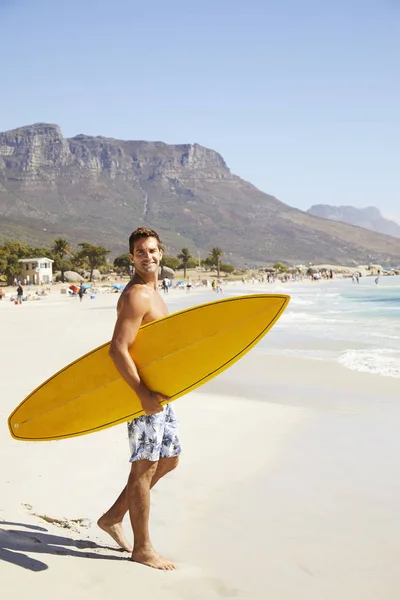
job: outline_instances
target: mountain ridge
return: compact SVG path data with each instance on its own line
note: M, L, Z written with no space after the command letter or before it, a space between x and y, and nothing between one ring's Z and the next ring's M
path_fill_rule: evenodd
M339 221L380 233L400 238L400 225L392 220L385 218L377 207L370 206L363 208L357 208L353 206L344 205L336 206L320 204L311 206L306 212L313 215L331 220Z
M105 245L115 253L126 252L128 234L138 225L146 225L158 230L169 254L176 254L185 245L193 252L208 253L213 246L220 246L226 253L224 262L232 262L238 266L269 264L278 260L294 263L324 262L353 265L374 262L386 265L400 265L400 245L398 240L349 225L320 218L291 207L233 174L219 153L198 144L169 145L162 142L133 141L80 134L71 138L64 138L58 125L39 123L0 133L0 241L14 231L24 239L29 235L31 239L43 240L65 235L73 242L84 241Z

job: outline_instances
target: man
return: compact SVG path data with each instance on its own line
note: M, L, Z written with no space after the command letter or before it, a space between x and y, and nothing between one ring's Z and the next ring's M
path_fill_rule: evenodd
M169 399L156 391L150 391L140 379L138 372L129 352L141 325L168 315L168 310L157 289L158 271L163 252L158 234L153 230L146 228L137 228L129 238L130 259L135 269L134 277L125 288L118 302L117 309L118 315L111 343L110 355L120 374L132 388L139 398L146 414L128 423L128 429L131 452L131 469L127 485L114 504L98 521L98 525L111 536L125 550L132 552L132 560L162 570L174 570L175 566L156 552L151 543L149 533L150 489L166 474L177 466L181 450L178 437L177 424L172 406L168 404L163 408L159 402ZM122 528L122 521L128 509L134 536L133 550L126 540Z
M18 283L17 292L17 302L18 304L22 304L23 293L23 289L20 282Z
M165 277L163 280L162 285L164 293L165 294L167 294L169 292L169 288L170 282L169 278Z

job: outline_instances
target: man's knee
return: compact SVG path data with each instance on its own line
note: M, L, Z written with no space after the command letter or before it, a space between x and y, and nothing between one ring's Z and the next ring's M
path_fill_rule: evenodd
M151 480L156 471L158 467L159 461L150 461L146 459L134 461L131 464L131 469L129 479L132 482Z
M175 457L171 457L159 460L159 468L162 469L162 470L164 474L168 473L175 469L178 465L179 461L179 457L177 456L173 456Z
M178 466L179 462L179 456L174 456L176 457L172 457L168 460L172 461L170 463L170 470L172 470L176 468Z

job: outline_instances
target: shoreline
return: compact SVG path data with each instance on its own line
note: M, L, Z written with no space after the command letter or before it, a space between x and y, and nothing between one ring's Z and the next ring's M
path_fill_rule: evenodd
M291 279L289 283L319 283L346 280L350 279L354 272L362 272L362 276L359 280L368 279L376 279L377 273L369 273L363 265L352 267L348 267L340 265L327 265L311 265L314 269L321 272L327 270L334 270L334 275L333 279L321 277L320 279L314 280L308 275L304 274L296 279ZM273 283L263 282L258 279L266 276L261 267L260 271L255 269L249 269L241 275L237 275L233 278L222 273L220 277L223 285L242 285L242 279L245 279L245 286L256 284L266 285L269 288L275 284L286 283L280 279L285 273L276 273L275 278ZM79 285L71 281L72 282L65 282L45 283L41 285L31 284L22 284L24 288L29 289L35 292L41 289L50 290L50 293L58 292L62 288L68 289L70 285ZM128 283L131 279L127 276L118 276L112 281L101 281L97 279L90 282L85 279L84 284L92 283L96 290L108 290L112 294L112 288L114 284L119 285ZM215 271L204 271L188 270L186 278L191 280L194 288L203 280L211 280L219 277ZM0 282L0 286L6 294L15 291L16 285L5 285L4 282ZM386 271L380 273L380 278L385 279L396 277L396 273ZM176 270L175 277L171 282L185 281L184 274ZM169 291L179 291L173 285ZM161 291L161 279L158 283ZM180 291L186 293L185 289Z

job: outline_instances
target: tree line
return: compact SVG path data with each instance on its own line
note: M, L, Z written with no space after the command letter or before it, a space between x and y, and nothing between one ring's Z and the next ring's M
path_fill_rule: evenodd
M96 246L86 242L78 243L75 251L66 238L59 237L54 240L50 248L25 245L15 241L8 241L0 246L0 276L6 279L8 285L12 285L13 279L21 277L21 265L18 261L24 258L37 258L46 257L53 260L53 271L60 271L62 281L64 281L64 272L69 271L89 271L91 281L94 269L100 269L107 266L107 256L111 251L101 246ZM183 248L176 257L164 255L161 264L176 270L182 268L186 279L186 269L202 266L209 269L216 268L219 277L221 272L232 273L235 267L221 262L224 252L221 248L213 247L206 259L196 260L188 248ZM121 254L114 259L113 267L131 274L131 262L128 254Z
M161 266L165 266L174 270L183 269L184 273L184 278L186 278L187 269L193 269L200 266L206 268L212 269L215 268L219 277L221 271L227 273L232 273L235 268L233 265L222 263L222 258L224 251L218 247L213 247L209 254L205 259L195 258L187 247L181 249L180 253L175 256L171 256L163 255ZM131 267L131 262L128 254L122 254L114 259L114 267L115 267L130 273Z
M24 245L19 242L7 241L4 245L0 245L0 275L6 278L7 284L11 285L14 279L21 277L21 265L18 261L24 258L38 258L45 257L54 260L53 271L61 271L61 280L64 281L64 273L69 270L78 271L86 270L90 272L90 281L92 278L94 269L100 268L106 264L106 256L110 251L101 246L97 246L84 242L77 244L77 249L73 251L71 246L67 239L61 237L54 240L51 248Z

